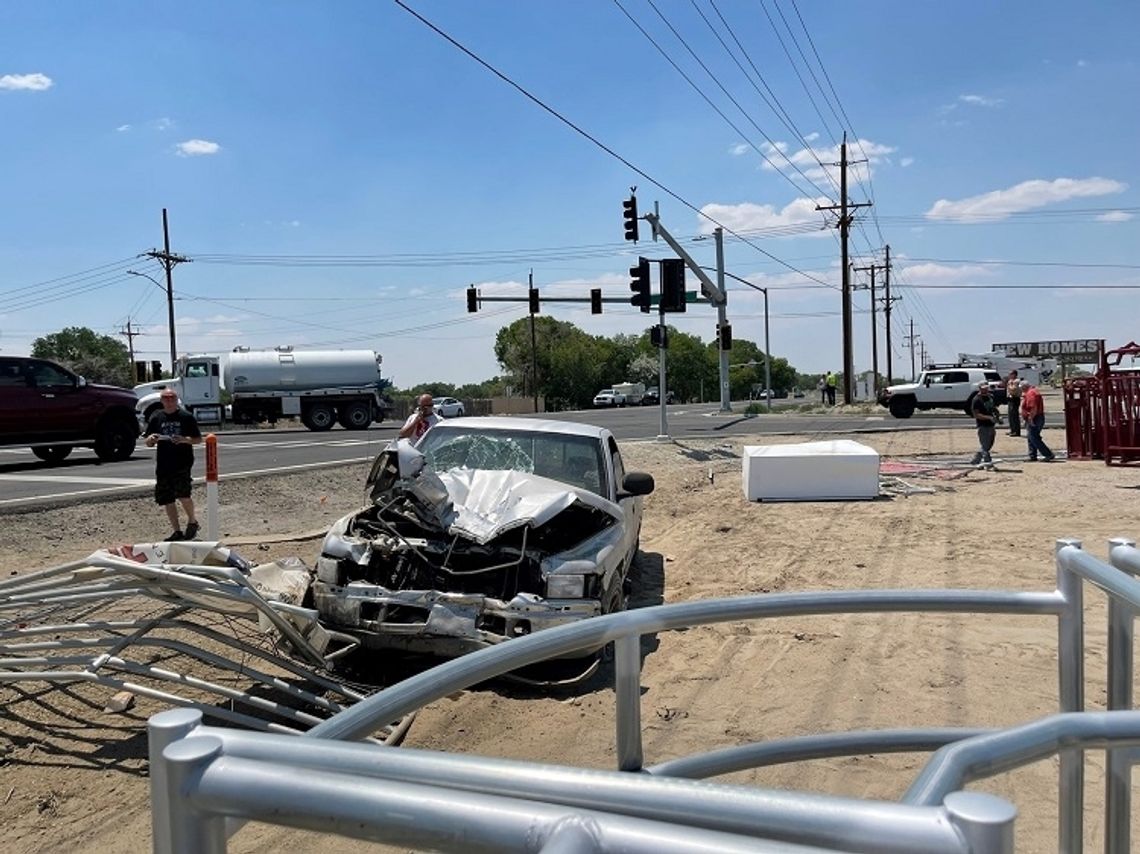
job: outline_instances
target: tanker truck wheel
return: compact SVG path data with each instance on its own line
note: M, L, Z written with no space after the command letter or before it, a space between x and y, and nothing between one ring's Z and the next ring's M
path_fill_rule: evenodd
M339 422L344 429L351 430L360 430L367 429L372 421L372 413L370 403L363 401L354 401L339 407Z
M310 430L319 432L329 430L335 422L335 416L333 408L326 404L312 404L302 415L302 422Z

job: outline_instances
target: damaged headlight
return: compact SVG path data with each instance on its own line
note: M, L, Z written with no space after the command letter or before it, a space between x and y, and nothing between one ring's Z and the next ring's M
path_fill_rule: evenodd
M579 574L553 574L547 577L547 599L571 598L584 598L586 576Z

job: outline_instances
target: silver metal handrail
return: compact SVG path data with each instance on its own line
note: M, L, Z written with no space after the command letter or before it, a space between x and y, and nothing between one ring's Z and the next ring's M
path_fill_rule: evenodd
M524 845L512 831L488 826L479 810L514 817L529 810L537 837L558 850L611 850L621 833L628 850L649 851L657 829L633 828L627 821L672 823L681 841L706 844L705 832L737 834L721 840L728 851L743 840L754 846L770 841L848 851L1012 851L1015 807L997 797L959 790L965 783L1059 753L1058 850L1078 854L1083 848L1083 750L1104 747L1109 757L1105 849L1112 854L1128 852L1130 772L1140 745L1140 713L1131 711L1131 626L1140 602L1140 556L1131 540L1110 541L1111 566L1084 552L1078 539L1056 542L1057 590L1050 592L963 590L883 590L789 593L681 603L614 614L543 631L456 659L394 685L315 726L302 738L278 744L271 735L202 727L183 710L152 717L152 786L156 852L225 851L224 819L265 819L274 813L250 781L272 776L274 796L300 812L276 818L281 823L401 843L409 840L407 820L422 828L416 843L455 850L477 850L477 844L508 850L535 850L534 837ZM1049 615L1058 621L1058 715L1001 731L935 729L818 735L721 749L644 768L640 713L641 635L713 623L802 615L893 612ZM520 667L610 643L614 643L617 772L592 771L485 758L314 742L324 739L355 740L428 703ZM665 775L697 777L823 755L849 755L868 749L937 749L900 804L722 785ZM1110 712L1084 712L1083 581L1108 594ZM553 832L574 817L610 833ZM417 793L443 809L418 809L408 787L422 787ZM368 793L347 804L338 799L358 789ZM187 848L182 837L215 847Z

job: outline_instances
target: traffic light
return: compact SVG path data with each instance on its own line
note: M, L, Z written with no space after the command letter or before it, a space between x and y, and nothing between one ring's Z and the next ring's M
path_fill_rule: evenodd
M650 312L650 260L640 256L638 265L629 268L632 279L630 283L630 289L633 294L630 299L631 305L640 307L642 312L646 313Z
M133 384L140 384L148 381L147 372L147 363L144 361L135 361L133 365L135 379Z
M151 363L151 380L153 381L163 379L162 374L163 374L161 361L157 360L153 360Z
M727 323L723 325L717 324L717 337L719 349L725 351L731 350L732 340L732 335L731 324Z
M623 201L624 229L625 239L630 241L637 242L639 238L639 231L638 216L636 196L632 194L627 200Z
M478 298L476 288L472 286L468 288L466 292L467 306L467 311L470 313L475 313L478 309Z
M661 302L660 307L663 312L686 312L685 274L685 262L681 259L663 259L661 263Z
M540 312L539 291L535 288L530 288L528 293L529 303L529 312L532 314L536 314Z
M600 288L594 288L590 290L591 314L601 314L603 310L602 307L602 292Z
M664 349L668 348L668 341L667 328L663 325L659 324L652 327L650 331L650 341L652 346Z

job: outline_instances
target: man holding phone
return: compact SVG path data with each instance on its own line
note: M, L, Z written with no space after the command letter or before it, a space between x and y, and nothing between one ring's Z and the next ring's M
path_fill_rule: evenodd
M151 417L147 425L145 442L146 446L156 448L156 473L155 502L165 510L174 530L166 539L172 541L195 538L200 530L191 496L192 477L191 472L194 462L193 446L201 443L202 439L198 425L192 413L180 407L177 394L167 387L160 395L162 408ZM180 502L187 517L185 532L180 526L176 500Z
M399 438L409 439L414 442L424 435L429 429L441 420L434 410L432 394L425 393L418 398L416 410L410 415L399 432Z

